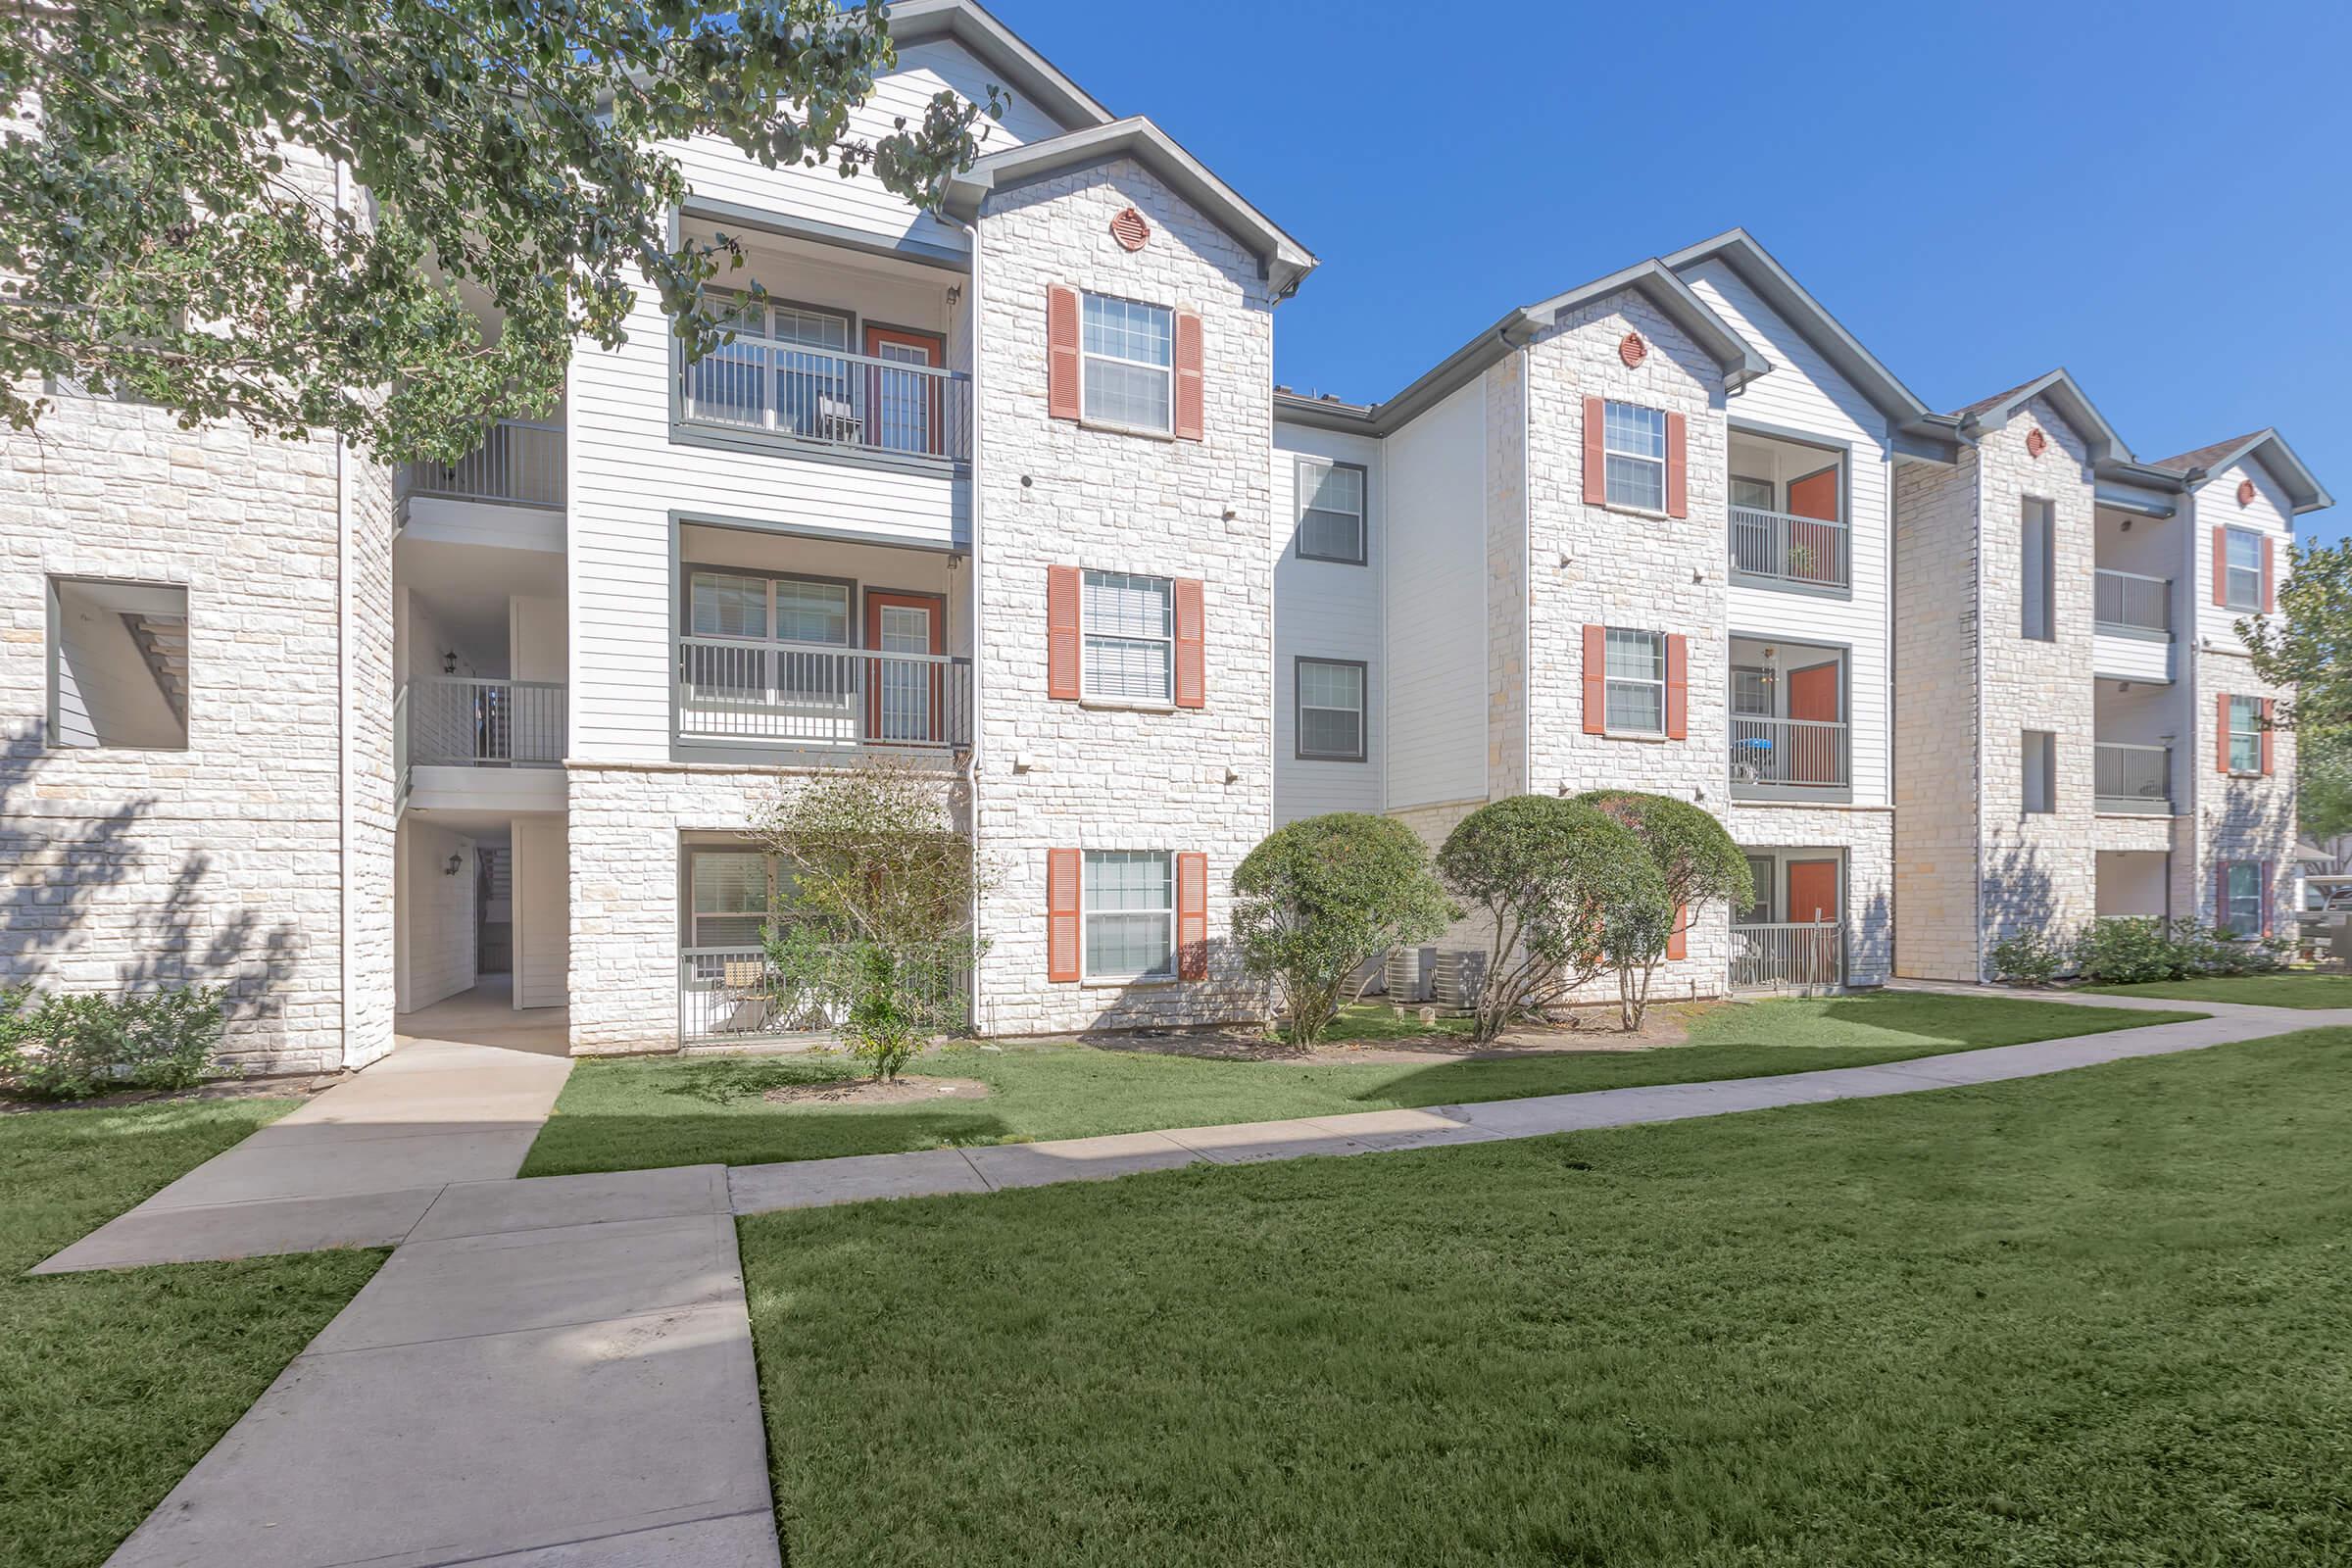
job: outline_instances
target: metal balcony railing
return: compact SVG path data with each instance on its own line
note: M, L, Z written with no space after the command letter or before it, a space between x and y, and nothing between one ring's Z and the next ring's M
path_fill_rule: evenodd
M1840 921L1732 925L1729 982L1733 990L1816 991L1832 989L1843 984L1844 932Z
M679 961L679 1040L681 1044L750 1043L765 1039L827 1035L842 1022L837 1009L810 996L789 992L769 963L763 947L697 948L681 950ZM925 994L940 1012L956 1011L946 1004L958 996L968 997L970 976L965 973L936 975Z
M674 711L678 738L824 751L852 749L952 751L969 748L972 734L972 671L968 659L842 648L828 645L728 638L677 638Z
M501 419L487 430L482 444L454 464L410 463L401 469L400 488L404 494L561 509L565 505L565 431L561 423Z
M1850 586L1850 531L1846 522L1804 517L1736 505L1730 509L1730 569L1743 577L1795 586L1841 588Z
M691 422L771 433L804 441L872 452L964 463L970 456L970 377L927 366L746 338L727 344L679 370L680 416Z
M1850 788L1850 726L1840 721L1733 716L1730 721L1731 779L1735 794L1759 794L1787 788Z
M406 760L409 765L555 767L563 764L566 744L566 687L563 684L433 675L413 682L406 712Z
M2170 636L2170 604L2172 584L2169 579L2099 567L2094 574L2094 630L2103 633L2161 640Z
M2117 743L2094 743L2094 793L2096 809L2103 812L2162 815L2173 814L2170 798L2171 755L2170 747Z

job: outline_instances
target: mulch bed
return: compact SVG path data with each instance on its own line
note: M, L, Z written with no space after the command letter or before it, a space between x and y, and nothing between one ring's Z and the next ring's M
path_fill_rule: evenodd
M874 1105L906 1104L950 1099L967 1101L985 1098L990 1093L987 1085L973 1079L904 1075L890 1082L867 1079L843 1079L818 1083L778 1086L764 1091L762 1100L775 1104Z
M1106 1050L1146 1052L1220 1059L1292 1062L1420 1063L1472 1059L1500 1059L1533 1054L1649 1050L1688 1043L1687 1004L1652 1004L1640 1031L1621 1031L1615 1005L1577 1009L1558 1023L1515 1029L1483 1047L1462 1037L1435 1032L1412 1039L1357 1042L1329 1038L1308 1049L1294 1048L1248 1027L1232 1025L1194 1029L1096 1031L1077 1036L1080 1043Z

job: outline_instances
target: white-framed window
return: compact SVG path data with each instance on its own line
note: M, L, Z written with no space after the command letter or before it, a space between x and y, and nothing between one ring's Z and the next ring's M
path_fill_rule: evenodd
M2220 872L2223 881L2224 928L2239 936L2256 937L2262 934L2265 893L2261 863L2256 861L2230 861L2221 863Z
M763 947L763 927L791 901L793 880L775 857L754 849L691 845L684 850L687 858L686 946L695 951L753 951Z
M1298 759L1361 762L1366 760L1365 729L1367 664L1362 662L1300 658L1296 661L1296 753Z
M1747 477L1735 474L1730 477L1730 503L1736 508L1771 513L1779 511L1776 481Z
M2230 771L2237 773L2260 773L2262 759L2262 698L2232 695L2230 701L2230 726L2229 749Z
M1605 664L1604 726L1613 733L1663 734L1665 726L1666 641L1663 633L1609 627L1604 634Z
M2258 612L2262 607L2263 571L2263 549L2261 535L2248 530L2228 527L2225 546L2226 565L2225 601L2227 608Z
M1667 418L1661 410L1608 401L1603 406L1603 443L1607 501L1611 504L1661 513L1665 508Z
M843 647L850 645L852 588L845 582L695 568L689 575L689 636L781 641Z
M1172 310L1090 293L1082 298L1083 416L1090 420L1153 431L1170 431L1172 401Z
M1086 697L1121 702L1163 703L1173 702L1174 579L1122 572L1089 569L1084 572L1081 613L1083 641L1083 692Z
M1121 981L1168 977L1174 975L1175 892L1172 853L1163 851L1088 851L1083 854L1082 917L1085 979Z
M1768 718L1775 716L1776 683L1774 672L1768 667L1757 665L1734 665L1731 674L1731 711L1734 717Z
M2046 814L2056 810L2056 737L2054 732L2027 730L2022 733L2021 758L2023 810L2028 813Z
M48 580L47 695L47 745L60 749L185 750L189 745L189 699L192 676L188 589L176 584L53 577Z
M1773 856L1744 856L1751 878L1752 902L1743 908L1734 911L1732 923L1740 925L1770 924L1773 919L1777 865Z
M1299 458L1296 465L1296 548L1299 559L1357 564L1366 563L1366 468L1357 465Z
M854 325L849 314L751 298L738 291L713 289L704 296L720 322L736 336L684 369L681 383L686 418L750 425L797 436L817 436L851 410L855 394L847 360Z

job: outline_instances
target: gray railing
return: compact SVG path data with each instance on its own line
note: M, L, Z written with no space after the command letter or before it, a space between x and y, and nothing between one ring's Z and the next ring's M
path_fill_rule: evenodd
M678 737L821 750L861 748L952 751L970 747L972 730L971 666L967 659L840 648L828 645L704 637L678 638L673 706Z
M412 764L477 766L560 766L564 759L566 735L565 686L562 684L433 675L413 682L408 710L408 760Z
M839 1010L806 994L796 994L783 987L762 947L682 949L679 960L679 1043L756 1043L761 1040L824 1036L840 1026ZM959 993L968 994L969 974L942 974L934 982L941 990L930 998L939 1012L961 1015L963 1007L947 1004Z
M1737 793L1791 788L1845 788L1850 786L1850 727L1843 722L1734 716L1730 721L1732 785Z
M1733 990L1815 991L1831 989L1843 984L1843 926L1838 921L1732 925L1729 982Z
M1740 576L1809 587L1845 587L1850 585L1850 530L1845 522L1805 517L1736 505L1730 509L1730 568Z
M2094 743L2094 793L2096 809L2104 812L2168 815L2172 812L2170 798L2171 751L2169 747L2117 743Z
M962 462L970 456L970 379L966 375L926 366L746 338L724 345L679 370L680 413L688 421L773 433L810 442L881 453Z
M401 488L406 494L554 508L565 506L565 434L562 423L502 419L488 429L482 444L454 464L410 463L401 471Z
M2169 638L2171 580L2162 578L2099 567L2094 576L2094 631L2153 639Z

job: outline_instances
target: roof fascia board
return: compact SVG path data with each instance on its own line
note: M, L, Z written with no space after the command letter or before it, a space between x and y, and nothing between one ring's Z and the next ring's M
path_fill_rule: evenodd
M738 229L828 245L864 254L963 272L970 270L970 257L965 251L912 239L892 240L887 237L803 218L768 209L748 207L689 192L680 209L682 217Z
M1376 421L1372 411L1356 405L1327 403L1320 399L1277 392L1272 399L1273 416L1276 422L1374 438L1385 434Z
M1741 227L1662 258L1665 267L1677 271L1717 257L1886 416L1892 428L1910 424L1933 412Z
M2291 515L2331 508L2334 499L2275 428L2269 428L2249 438L2225 457L2208 466L2179 475L2186 489L2196 491L2233 466L2250 459L2262 463L2288 492Z
M2169 518L2177 514L2178 507L2140 497L2128 495L2112 490L2094 489L2094 505L2099 508L2123 512L2153 518Z
M1109 123L1116 117L973 0L900 0L888 8L889 26L894 40L905 45L946 39L961 45L981 63L1004 75L1006 88L1025 94L1059 122L1073 128Z
M1272 284L1277 298L1286 297L1317 264L1318 260L1146 118L1130 118L983 157L951 181L943 205L950 216L968 223L976 220L988 195L1055 173L1102 165L1121 157L1135 157L1196 209L1211 219L1259 259L1261 274Z

